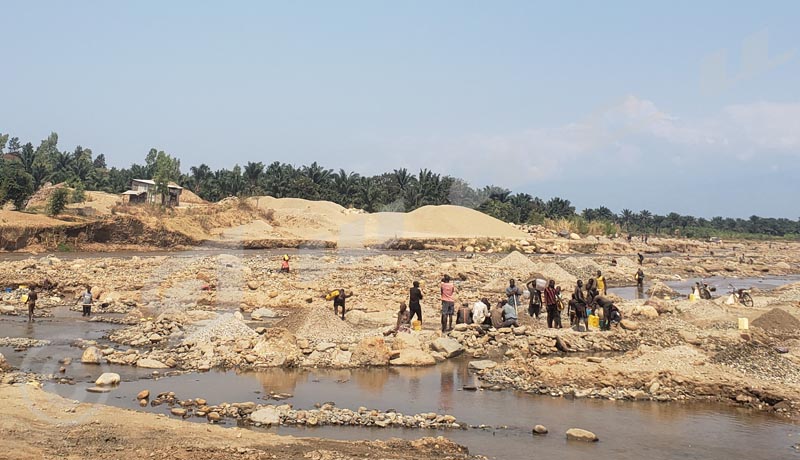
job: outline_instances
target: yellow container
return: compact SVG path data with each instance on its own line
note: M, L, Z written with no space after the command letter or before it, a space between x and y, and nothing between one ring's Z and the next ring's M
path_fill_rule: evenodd
M738 318L738 329L741 330L748 330L749 328L749 322L748 318Z
M419 331L422 329L421 325L421 321L417 320L413 320L415 321L412 321L412 329L415 331Z
M28 294L25 294L21 296L21 301L22 303L26 303L28 300Z
M697 299L694 293L690 293L689 296L689 301L692 302L696 301Z
M599 323L599 317L595 315L590 315L588 318L588 323L589 327L598 328L599 328L600 324Z

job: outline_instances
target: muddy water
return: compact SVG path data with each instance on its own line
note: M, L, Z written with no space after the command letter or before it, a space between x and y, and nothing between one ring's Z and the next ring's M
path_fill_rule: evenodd
M709 286L716 287L716 292L712 293L714 297L726 294L729 290L729 284L733 285L737 288L755 288L764 291L768 291L783 285L800 281L800 275L785 275L783 276L770 276L754 278L728 278L720 277L694 278L677 281L667 281L665 284L685 296L689 294L693 288L696 282L701 282L705 281ZM647 282L641 292L635 286L631 286L608 288L608 292L629 300L645 298L650 297L645 293L652 284Z
M777 418L749 411L699 404L669 404L557 399L509 391L462 391L460 387L474 378L463 361L452 361L433 368L418 369L326 370L276 370L255 373L215 372L191 374L152 380L125 381L109 395L78 396L91 384L84 381L73 386L50 384L45 388L70 398L97 401L116 406L167 414L166 406L139 409L134 400L137 391L148 388L151 392L174 391L182 398L204 397L211 403L257 401L270 392L286 392L294 395L287 402L298 408L313 408L314 404L331 401L342 407L356 409L360 406L382 410L395 409L407 414L433 411L450 414L471 425L487 425L491 428L447 431L342 427L300 428L281 427L270 430L285 434L353 440L399 437L413 439L423 436L442 435L469 447L471 452L501 459L557 458L562 459L580 459L589 456L598 459L663 459L686 458L721 459L738 458L759 459L800 458L791 446L800 441L800 428ZM571 427L581 427L596 432L602 441L594 445L566 442L564 432ZM544 437L533 437L530 430L536 424L545 424L552 432Z
M314 370L278 369L256 373L214 372L186 374L153 379L150 371L124 366L96 366L80 364L81 350L71 345L75 338L93 339L105 346L104 336L117 326L83 321L78 313L58 308L54 318L44 318L29 326L22 317L0 317L0 337L29 337L51 340L50 346L18 352L6 347L0 350L16 368L43 373L58 373L58 359L68 356L74 359L64 375L74 379L74 385L47 383L44 388L70 399L111 405L162 414L168 413L167 406L139 408L134 397L141 389L148 389L153 394L174 390L181 399L204 397L210 403L260 401L270 393L289 393L294 396L285 401L297 408L311 409L315 404L331 401L344 408L356 409L361 406L383 410L394 409L406 414L429 412L447 413L472 426L486 425L490 428L447 431L342 427L297 428L281 427L270 429L276 433L353 440L397 437L413 439L423 436L443 435L469 447L471 452L499 459L557 458L562 459L652 459L697 458L721 460L732 458L763 459L800 458L800 454L792 446L800 442L800 427L778 418L753 411L701 404L572 400L531 395L512 391L462 391L463 384L474 382L474 375L466 367L467 360L454 360L429 369L392 368L345 370ZM85 391L102 372L118 372L124 382L109 394L92 394ZM590 445L565 441L564 432L573 426L593 431L600 436L602 442ZM532 437L530 429L536 424L546 425L552 433L544 437Z

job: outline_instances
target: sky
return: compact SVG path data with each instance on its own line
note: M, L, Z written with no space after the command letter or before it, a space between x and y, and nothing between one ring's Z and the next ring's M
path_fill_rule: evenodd
M266 2L154 1L1 1L3 69L0 73L0 131L37 144L51 132L59 133L59 148L88 147L119 167L142 162L151 146L180 158L183 170L203 162L215 169L253 161L307 164L314 162L370 175L403 167L415 172L422 168L467 179L476 188L492 184L546 198L557 196L571 200L578 210L605 205L617 212L624 208L697 215L799 217L800 205L800 1L682 1L660 2L410 1Z

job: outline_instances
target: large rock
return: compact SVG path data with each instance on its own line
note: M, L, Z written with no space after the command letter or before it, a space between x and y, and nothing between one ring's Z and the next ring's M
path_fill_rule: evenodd
M626 319L622 319L624 320L621 320L620 325L623 329L627 330L634 331L639 329L639 325L635 321Z
M680 295L679 293L662 282L660 281L656 281L647 290L647 294L653 297L662 298L666 297L670 298L675 297Z
M11 366L9 365L4 356L1 352L0 354L0 371L4 371L10 369Z
M91 346L84 350L81 358L81 362L85 364L100 364L103 356L101 351L97 347Z
M316 351L321 352L325 352L332 349L336 348L336 344L331 342L321 342L315 347Z
M430 354L417 349L407 348L402 350L401 349L398 357L390 361L390 364L398 366L428 366L436 364L435 358Z
M659 315L658 311L653 307L649 305L639 305L632 308L631 313L634 316L641 316L647 318L653 319L658 317Z
M491 369L497 366L496 362L489 360L478 360L476 361L470 361L468 365L469 369L480 370Z
M589 442L595 442L599 440L597 436L593 433L589 431L577 428L572 428L566 431L566 436L568 440L571 440Z
M353 352L342 350L336 350L333 354L331 362L334 367L348 367L351 365L352 357Z
M356 346L351 359L352 363L359 366L383 366L388 365L391 357L391 352L382 337L368 337L361 340Z
M120 383L121 379L118 373L103 373L95 382L96 385L101 386L105 386L116 385Z
M532 430L532 434L537 435L544 435L548 433L548 429L545 426L541 425L535 425L533 429Z
M673 313L675 308L666 301L654 298L650 298L652 299L647 300L644 305L653 307L657 311L659 315L664 314Z
M136 361L136 367L151 369L166 369L170 367L157 360L149 358L143 358Z
M256 423L263 425L280 425L280 417L278 412L273 406L269 406L255 411L250 414L250 418L251 422Z
M279 318L282 316L277 312L268 308L259 308L255 310L250 314L252 320L259 320L268 319Z
M392 350L396 350L413 349L421 350L421 343L417 335L412 333L403 333L397 335L392 344Z
M16 314L16 310L14 306L5 304L1 304L0 307L0 313L5 314L13 315Z
M440 337L435 340L431 343L431 348L436 351L442 353L447 358L451 358L460 354L463 352L463 348L459 342L451 338L444 337Z

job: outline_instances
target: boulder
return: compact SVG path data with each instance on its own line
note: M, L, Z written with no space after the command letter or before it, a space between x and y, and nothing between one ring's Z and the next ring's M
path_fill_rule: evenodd
M1 352L0 354L0 371L4 371L10 369L11 366L9 365L4 356Z
M623 329L627 330L634 331L639 329L639 325L635 321L626 319L622 319L624 320L621 320L620 325Z
M478 360L476 361L470 361L468 365L469 369L480 370L491 369L497 366L496 362L489 360Z
M1 304L3 305L0 305L0 313L5 314L13 315L16 314L16 310L14 306L5 304Z
M103 373L95 382L96 385L101 386L105 386L116 385L120 383L121 379L118 373ZM142 399L141 397L137 399Z
M436 364L435 358L431 354L417 349L408 348L400 350L398 357L390 361L390 365L403 366L428 366Z
M282 316L277 312L268 308L259 308L255 310L250 314L252 320L259 320L276 318L280 318Z
M646 301L644 305L648 306L652 306L659 314L673 313L674 309L672 305L665 301L660 299L653 298Z
M569 235L569 239L574 240L579 240L582 238L576 233L570 233Z
M640 305L632 308L631 313L634 316L640 316L651 319L657 318L659 315L658 311L653 307L649 305Z
M351 363L353 353L349 351L343 350L336 350L333 354L331 362L334 367L349 367Z
M141 390L137 395L136 399L139 400L145 400L149 398L150 394L149 390Z
M247 285L250 290L257 290L260 286L260 282L256 281L249 281L248 280Z
M535 435L543 435L548 433L548 429L545 426L541 425L535 425L535 426L532 430L532 434Z
M250 417L251 422L263 425L280 425L280 417L278 412L275 408L271 406L267 406L267 407L257 410L251 413L249 417Z
M413 334L398 334L395 338L392 344L392 350L396 350L413 349L421 350L421 344L419 339L417 335Z
M595 442L599 440L597 436L593 433L589 431L577 428L572 428L566 431L566 436L568 440L580 441L589 442Z
M187 414L187 410L183 408L176 408L178 407L170 409L170 413L173 415L182 417L186 415Z
M383 366L388 365L391 356L391 352L382 337L368 337L361 340L354 349L351 359L352 363L359 366Z
M775 268L783 270L791 270L791 266L788 263L784 262L777 262L774 266Z
M166 369L170 367L157 360L149 358L143 358L136 361L136 367L151 369Z
M81 358L81 362L85 364L101 364L102 355L101 351L97 347L91 346L86 348L83 353Z
M459 342L451 338L444 337L440 337L435 340L431 343L431 348L436 351L442 353L447 358L451 358L460 354L463 352L463 348Z
M671 298L674 297L679 296L679 293L674 290L662 282L656 280L649 289L648 287L647 294L651 296L660 298L667 297Z

